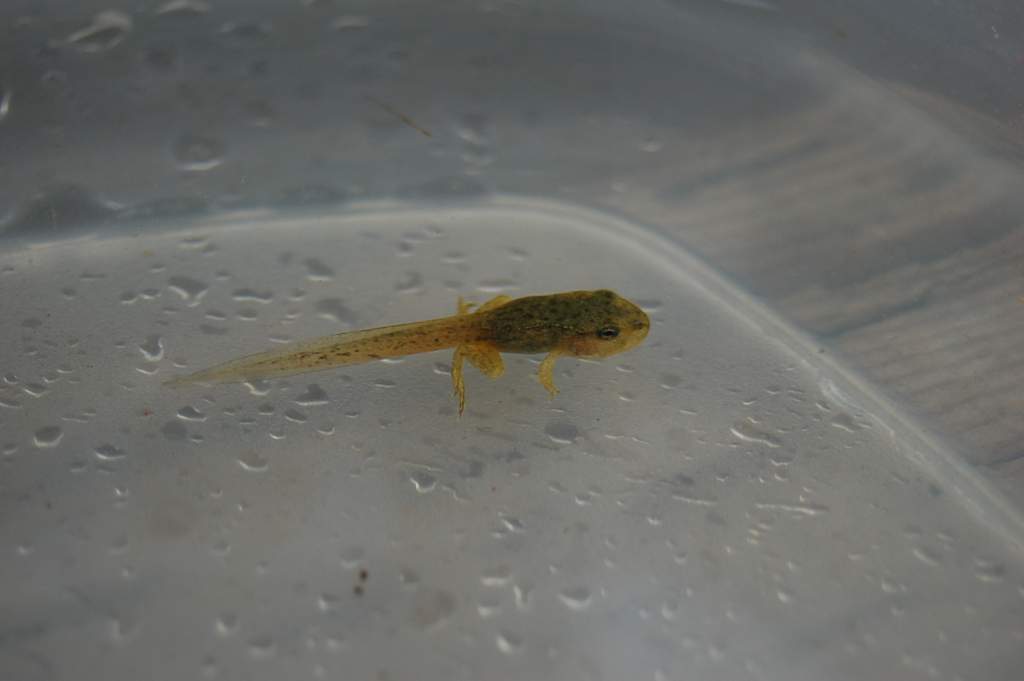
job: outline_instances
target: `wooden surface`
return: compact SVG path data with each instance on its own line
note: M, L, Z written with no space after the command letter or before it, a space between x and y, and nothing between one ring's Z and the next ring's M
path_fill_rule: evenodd
M1002 125L889 85L847 86L824 94L800 113L693 143L683 152L701 156L700 167L652 190L647 198L658 205L658 221L679 240L836 353L950 441L1024 511L1024 178L1017 160L1020 147ZM651 212L650 204L622 202L619 209Z

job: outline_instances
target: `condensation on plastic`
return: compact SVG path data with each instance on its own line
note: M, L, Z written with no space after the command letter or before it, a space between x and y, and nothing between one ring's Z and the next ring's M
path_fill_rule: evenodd
M231 678L361 677L416 678L875 678L891 674L999 677L1019 657L1023 605L1019 531L969 472L834 369L826 356L782 328L690 258L639 228L563 205L497 199L456 207L366 204L341 213L299 217L252 212L141 236L108 236L13 250L2 257L4 289L11 297L3 342L21 361L4 379L4 542L13 553L2 565L6 625L20 634L3 645L4 668L94 678L225 676ZM638 301L654 320L646 345L605 363L562 360L555 377L563 392L551 403L534 377L536 358L510 357L507 375L497 382L471 375L468 412L459 420L450 393L447 355L429 355L244 386L167 388L162 379L278 343L349 328L448 314L459 292L515 293L609 286Z

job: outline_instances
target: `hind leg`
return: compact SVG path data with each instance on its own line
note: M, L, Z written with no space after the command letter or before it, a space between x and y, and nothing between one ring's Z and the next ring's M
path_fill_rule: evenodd
M463 367L465 356L464 346L459 345L456 349L453 355L451 373L454 394L458 397L459 415L461 416L465 407L465 389L463 371Z
M498 308L513 299L509 296L505 295L499 295L478 306L477 303L467 302L459 295L457 306L457 314L461 315L470 313L473 308L477 307L476 311L477 313L489 311Z

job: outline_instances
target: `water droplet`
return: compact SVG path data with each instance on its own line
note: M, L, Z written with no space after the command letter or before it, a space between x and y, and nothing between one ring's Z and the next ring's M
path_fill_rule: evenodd
M307 270L307 279L311 281L318 281L322 282L332 280L335 276L335 271L321 261L315 258L306 258L303 262Z
M109 621L109 631L112 639L118 643L122 642L134 633L137 629L137 624L127 619L115 617L111 617Z
M409 587L417 585L420 581L419 575L413 570L409 568L401 568L399 572L399 580L403 586Z
M331 23L331 28L338 31L355 30L363 29L370 25L371 21L368 17L355 15L343 15L334 19Z
M215 620L215 630L218 635L226 637L231 635L237 630L238 624L238 616L232 613L228 613L222 615Z
M933 550L926 547L915 547L912 551L913 555L926 565L933 566L939 566L941 563L941 556Z
M31 382L23 385L22 390L29 395L35 398L39 398L46 394L49 390L46 386L40 383Z
M139 349L147 361L154 362L160 361L164 355L164 346L161 336L155 334L147 337L146 341L139 345Z
M248 46L257 45L265 42L272 32L271 26L267 23L248 21L228 21L221 26L219 32L237 46Z
M12 90L3 87L0 93L0 123L9 115L11 108L11 103L13 94Z
M515 604L517 609L524 612L530 608L531 599L533 591L529 585L517 584L513 586L513 592Z
M63 437L63 431L58 426L46 426L37 430L34 435L34 443L36 447L43 448L50 448L55 447L59 444Z
M10 409L21 409L21 403L15 400L7 398L0 398L0 407Z
M339 606L341 602L341 598L337 594L324 593L319 596L317 600L317 607L322 612L330 612L336 610Z
M111 49L121 42L132 28L133 24L131 17L124 13L112 10L106 10L97 14L90 25L71 34L67 39L68 44L83 52L94 53Z
M356 546L345 549L340 556L340 563L343 568L349 570L353 570L360 566L365 556L365 552L363 548Z
M240 466L247 472L260 473L267 471L269 467L269 460L260 456L256 451L250 450L237 459Z
M175 276L168 279L168 288L183 299L189 307L194 307L198 305L209 289L208 285L200 281L186 277L180 276Z
M545 433L551 441L560 444L572 444L579 435L579 430L575 425L565 422L556 422L548 424L545 428Z
M494 596L484 596L479 601L477 605L477 610L478 614L483 620L500 614L501 610L500 602L498 598Z
M422 471L416 471L410 475L410 481L418 493L427 493L435 490L437 479L429 473Z
M110 444L104 444L95 448L94 452L97 458L103 461L116 461L125 458L126 452Z
M576 611L581 611L586 609L591 604L592 596L590 589L584 586L578 586L564 589L558 594L559 598L564 605L571 610Z
M206 420L207 416L203 413L191 406L185 406L178 410L177 414L178 418L188 421L201 422Z
M294 399L295 403L301 406L314 406L325 405L329 403L329 398L326 392L317 384L309 384L304 392Z
M996 562L980 558L975 558L975 576L979 581L987 583L995 583L1000 582L1004 579L1006 571L1005 567L1001 564Z
M233 299L240 302L256 302L266 304L273 302L273 293L270 291L261 292L248 288L236 289L232 294Z
M201 15L210 12L210 5L203 0L169 0L154 11L158 15Z
M811 516L816 516L821 515L829 511L829 507L821 504L805 503L776 503L766 502L764 503L755 503L756 509L788 512L796 515Z
M504 528L509 532L520 533L524 532L524 526L521 521L514 517L503 514L500 514L499 517Z
M682 382L682 378L673 374L662 374L659 380L659 385L663 388L669 390L675 390Z
M314 306L314 310L319 316L335 322L339 324L354 325L356 317L354 313L338 298L328 298L317 301Z
M497 633L495 641L498 648L502 653L510 655L517 653L523 648L523 640L520 636L506 630L503 630Z
M289 421L297 423L303 423L307 421L308 417L300 412L294 409L287 409L284 413L284 417Z
M274 641L270 636L259 636L249 640L248 645L249 654L255 658L265 659L274 655L276 648Z
M506 586L511 582L511 570L506 566L498 566L498 567L487 569L481 575L480 581L483 586L491 588L498 588Z
M906 587L886 577L882 577L879 583L880 587L884 593L892 594L904 592L906 591Z
M859 425L849 413L842 412L832 418L831 423L834 427L838 428L847 432L853 433L861 429Z
M641 143L640 148L643 151L649 153L655 153L661 151L664 145L659 141L652 138L648 138Z
M173 155L180 169L188 171L205 171L216 167L222 163L225 150L224 145L218 140L213 138L190 133L186 133L178 137L172 148Z
M757 444L762 444L773 448L777 448L781 446L781 441L773 435L759 430L747 421L739 421L730 428L731 433L736 437L743 441Z

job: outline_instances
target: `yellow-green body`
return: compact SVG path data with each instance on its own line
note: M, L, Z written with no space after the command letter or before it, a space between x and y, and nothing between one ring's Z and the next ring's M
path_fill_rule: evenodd
M278 350L246 356L169 382L175 384L203 382L230 382L311 372L387 358L434 351L454 347L452 377L461 415L465 404L463 362L467 360L489 377L496 378L505 371L500 353L548 353L540 366L539 378L551 395L557 394L552 375L555 360L560 356L605 357L636 347L646 336L650 325L647 315L634 304L608 290L569 292L512 299L507 296L498 296L471 312L472 305L459 300L458 313L448 317L337 334L290 345Z

